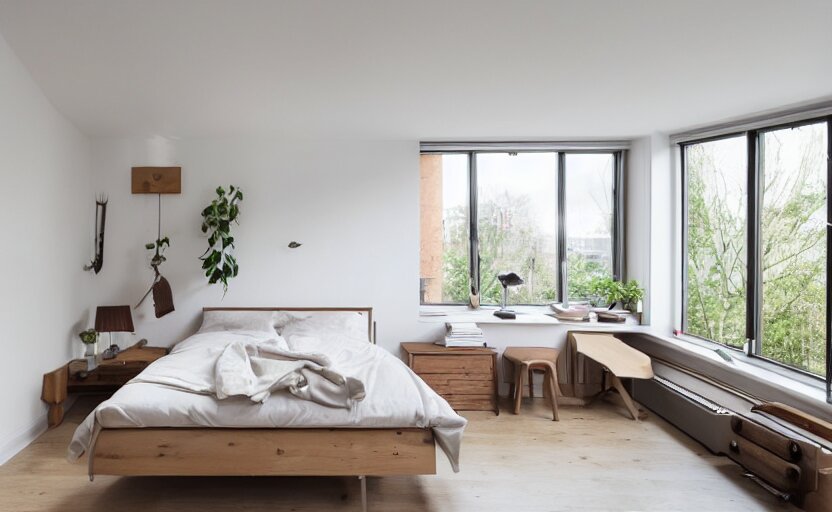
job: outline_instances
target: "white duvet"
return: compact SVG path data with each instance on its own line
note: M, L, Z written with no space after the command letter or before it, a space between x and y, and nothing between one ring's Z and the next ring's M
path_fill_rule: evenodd
M352 335L335 332L322 332L312 336L293 335L286 340L291 350L323 353L329 358L333 370L363 382L367 396L347 409L330 407L294 396L289 391L275 392L265 403L254 403L244 395L219 400L213 395L186 391L195 375L213 376L215 361L230 343L239 342L245 344L263 342L275 336L266 333L251 331L197 333L176 345L169 356L159 359L96 408L77 429L69 447L69 460L77 460L90 446L96 424L105 428L184 427L269 428L431 428L452 466L457 471L462 434L467 422L403 363L389 352ZM177 387L176 381L186 377L188 381ZM162 386L159 381L171 383Z

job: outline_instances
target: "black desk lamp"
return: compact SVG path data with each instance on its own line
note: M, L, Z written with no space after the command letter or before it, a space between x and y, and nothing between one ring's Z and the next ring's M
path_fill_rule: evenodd
M516 319L516 313L512 310L507 309L507 299L508 287L512 286L516 286L524 284L523 279L517 274L513 272L499 274L497 277L503 287L503 293L501 309L494 312L494 315L503 319Z

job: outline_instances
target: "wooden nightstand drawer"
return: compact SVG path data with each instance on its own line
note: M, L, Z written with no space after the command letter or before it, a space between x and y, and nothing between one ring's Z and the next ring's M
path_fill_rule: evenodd
M493 358L489 355L456 355L452 356L432 355L415 355L413 359L412 369L419 374L443 373L472 374L491 374L493 370L492 361Z
M493 383L491 374L476 374L470 375L448 374L422 374L421 377L428 385L438 393L442 395L487 395L493 391Z
M438 394L448 401L452 408L459 411L490 410L498 414L496 352L486 348L457 349L444 347L429 343L403 343L402 347L407 356L409 366L418 375Z
M495 403L493 395L489 394L490 395L455 395L443 396L445 398L453 409L462 411L495 410Z

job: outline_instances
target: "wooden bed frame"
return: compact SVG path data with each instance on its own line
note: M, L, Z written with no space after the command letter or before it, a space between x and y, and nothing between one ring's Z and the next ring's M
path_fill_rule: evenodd
M431 429L410 428L384 429L339 428L242 429L235 428L101 428L93 437L88 460L90 480L96 474L111 475L154 476L358 476L361 481L362 505L366 511L366 476L417 475L436 473L435 441ZM368 342L375 343L375 325L372 319L372 308L276 308L204 308L203 311L283 311L306 312L356 312L368 317Z

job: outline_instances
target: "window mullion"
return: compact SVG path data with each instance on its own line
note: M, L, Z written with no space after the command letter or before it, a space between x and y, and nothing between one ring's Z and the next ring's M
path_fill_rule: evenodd
M747 133L747 165L748 169L747 216L747 286L746 325L747 351L748 355L761 355L762 351L761 328L761 303L762 273L760 263L761 190L760 161L760 143L758 133L755 129Z
M558 281L557 285L558 295L558 299L562 302L564 306L568 305L567 259L566 248L566 207L565 203L566 191L566 181L565 177L566 163L566 154L563 152L558 152L557 187L557 214L558 218L557 227L557 241Z
M622 240L623 240L624 212L623 202L624 200L623 179L625 160L624 155L624 151L614 152L613 189L612 250L612 263L613 279L620 281L624 281L624 252Z
M827 206L827 225L826 230L827 236L826 259L826 376L826 396L827 402L832 403L832 259L829 257L832 256L832 116L827 118L827 196L826 200Z
M469 175L469 268L470 279L469 284L471 296L477 296L479 301L480 289L480 268L478 238L478 219L477 215L478 195L476 164L476 155L473 151L468 153L469 161L468 171Z

